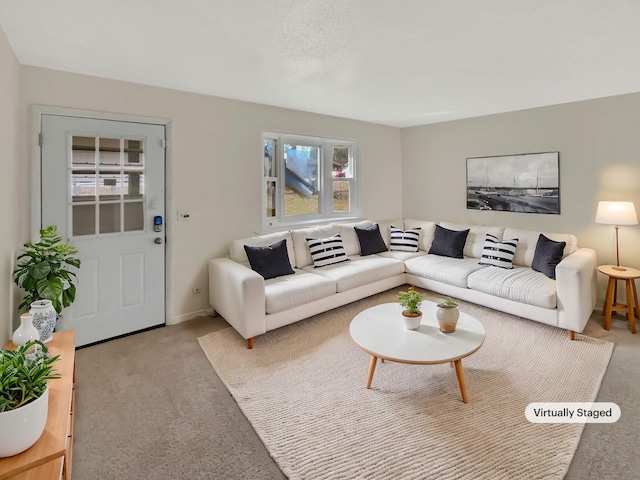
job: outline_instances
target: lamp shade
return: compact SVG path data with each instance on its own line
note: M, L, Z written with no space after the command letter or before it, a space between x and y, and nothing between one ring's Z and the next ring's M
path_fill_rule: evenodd
M619 201L599 201L595 222L600 224L623 225L634 225L638 224L638 220L633 202Z

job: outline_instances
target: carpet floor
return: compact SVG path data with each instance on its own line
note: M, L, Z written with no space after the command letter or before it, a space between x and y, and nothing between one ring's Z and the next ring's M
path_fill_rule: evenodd
M348 334L348 324L357 313L381 301L391 301L389 295L372 297L259 336L254 350L246 350L246 342L232 329L221 330L198 338L203 351L284 474L293 479L375 478L380 479L503 479L564 478L585 426L581 424L530 424L524 416L525 407L532 402L586 402L595 400L613 350L612 343L580 335L575 342L568 341L565 331L463 302L459 309L479 319L486 329L486 342L475 354L462 360L470 403L462 404L455 372L449 365L418 366L385 362L377 367L371 391L364 388L369 356L355 345ZM440 297L426 297L434 301Z

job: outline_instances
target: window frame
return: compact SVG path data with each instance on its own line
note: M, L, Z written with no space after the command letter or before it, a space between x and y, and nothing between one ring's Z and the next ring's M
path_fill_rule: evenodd
M262 151L260 167L261 175L261 213L263 230L274 230L283 227L302 226L313 223L327 223L333 221L340 221L357 219L361 218L362 206L361 198L360 151L360 141L279 132L263 130L261 137L261 147ZM318 182L318 213L294 215L286 215L285 211L284 150L284 144L319 147ZM352 162L352 177L333 177L333 148L349 148L349 162ZM334 211L333 187L336 181L349 182L349 211ZM275 177L268 177L265 171L264 158L265 140L276 140L273 156L275 160ZM276 189L275 202L275 216L267 217L267 191L268 183L275 180Z

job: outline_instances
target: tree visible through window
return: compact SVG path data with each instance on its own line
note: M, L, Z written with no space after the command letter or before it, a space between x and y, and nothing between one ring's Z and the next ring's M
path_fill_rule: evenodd
M314 137L292 136L265 132L263 140L264 147L263 170L263 201L264 223L267 227L279 224L297 223L318 219L353 217L360 216L359 193L359 181L356 171L358 144L352 141L343 141Z

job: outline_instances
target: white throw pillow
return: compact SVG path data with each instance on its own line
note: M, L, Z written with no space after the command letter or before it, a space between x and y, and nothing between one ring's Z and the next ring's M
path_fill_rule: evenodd
M490 234L486 234L485 241L480 262L481 265L488 265L508 269L513 269L513 258L515 254L518 242L518 239L504 240L500 241L496 236Z
M390 229L391 235L390 245L389 250L394 251L417 252L418 248L421 228L419 227L404 231L391 225Z
M338 263L349 261L341 238L339 234L337 234L330 237L322 239L316 239L308 238L307 243L313 260L314 268L317 268Z

